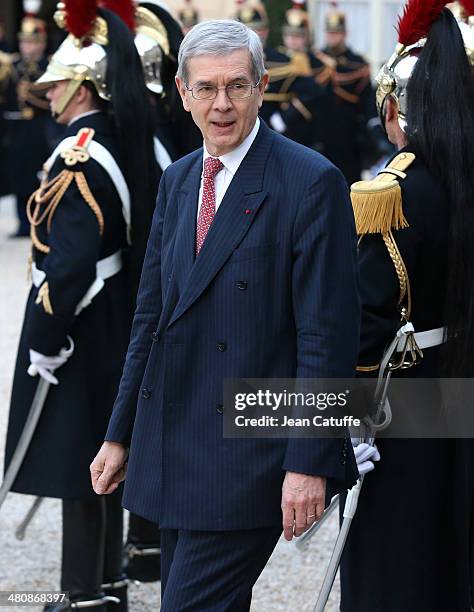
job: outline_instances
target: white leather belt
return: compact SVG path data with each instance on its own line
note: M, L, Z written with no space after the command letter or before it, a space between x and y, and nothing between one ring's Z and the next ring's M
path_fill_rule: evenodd
M396 352L401 352L405 349L406 343L406 338L409 333L412 333L417 345L421 350L437 346L443 344L446 340L446 328L442 327L421 332L414 332L414 327L409 323L400 329L401 332L397 346Z
M37 267L34 261L32 264L31 271L32 281L35 287L38 288L40 287L46 277L46 273L41 270L37 268Z
M98 276L105 280L117 274L121 270L123 265L122 258L122 250L120 249L108 257L107 257L97 262L96 268Z
M121 270L123 265L122 256L122 251L120 249L111 255L97 262L96 267L96 278L76 307L75 315L78 315L83 309L89 305L94 297L101 291L104 286L104 281L116 275ZM37 288L42 284L46 277L46 273L38 268L33 261L32 268L32 279L33 283Z

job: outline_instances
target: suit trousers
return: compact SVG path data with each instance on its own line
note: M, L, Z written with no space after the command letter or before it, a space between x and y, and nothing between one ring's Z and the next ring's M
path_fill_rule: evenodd
M162 567L162 595L161 612L247 612L250 608L253 586L264 568L274 549L282 531L280 527L271 527L248 530L222 531L198 531L163 529L161 533Z
M99 496L91 500L63 500L63 525L61 589L69 592L72 600L96 595L102 591L102 584L117 580L122 574L122 557L123 511L121 505L122 487L111 495Z

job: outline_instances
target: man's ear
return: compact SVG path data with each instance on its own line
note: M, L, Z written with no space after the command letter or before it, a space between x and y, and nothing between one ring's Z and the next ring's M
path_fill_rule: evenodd
M398 104L393 97L389 95L385 102L385 121L390 122L394 120L398 120Z
M77 90L74 95L73 100L74 98L75 102L82 105L84 102L89 101L89 103L92 97L92 93L91 92L85 85L81 85Z
M181 97L184 109L189 112L191 111L188 101L186 86L184 82L180 77L176 76L175 79L176 86L178 90Z
M258 89L259 95L259 108L261 108L263 101L263 95L267 87L269 80L269 75L266 71L260 80L260 81Z

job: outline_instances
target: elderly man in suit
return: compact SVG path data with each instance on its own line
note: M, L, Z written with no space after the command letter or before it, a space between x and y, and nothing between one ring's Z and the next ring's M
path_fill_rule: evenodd
M360 314L357 288L355 226L342 173L318 154L271 131L257 116L268 80L259 36L235 21L210 21L199 24L186 36L180 48L177 84L185 107L203 134L204 146L168 167L163 175L144 265L131 340L118 396L104 444L90 468L94 489L99 494L111 493L125 477L129 449L124 506L162 527L162 611L248 611L253 587L283 530L287 540L304 532L324 511L326 487L332 493L353 485L357 472L352 451L344 439L232 439L223 437L223 382L225 378L322 377L351 377L356 365Z

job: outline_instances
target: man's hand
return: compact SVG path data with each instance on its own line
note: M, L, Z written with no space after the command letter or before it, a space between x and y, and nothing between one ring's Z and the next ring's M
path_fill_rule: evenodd
M326 477L313 476L291 472L287 471L282 488L282 504L284 536L286 540L291 541L293 536L298 537L302 534L317 520L321 517L324 511L326 482Z
M118 487L121 482L125 480L127 451L121 444L107 441L103 443L99 452L92 463L90 467L92 486L96 494L109 494L114 492Z

